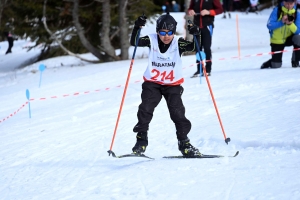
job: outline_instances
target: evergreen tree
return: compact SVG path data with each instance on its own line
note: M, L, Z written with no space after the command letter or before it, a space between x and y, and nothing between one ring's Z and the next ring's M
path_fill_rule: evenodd
M144 13L147 17L159 12L160 7L154 5L153 1L149 0L79 0L68 1L46 0L11 0L11 4L2 12L2 21L7 20L11 17L15 18L14 22L15 32L21 39L29 38L38 45L42 45L43 53L41 59L65 54L66 52L54 45L57 38L65 48L76 54L85 53L91 50L83 42L82 37L95 49L98 51L97 57L102 61L109 61L121 59L128 59L128 55L124 57L124 52L128 52L130 35L132 26L136 18ZM108 54L107 49L102 47L108 47L103 42L111 44L114 52L117 48L122 50L121 55L115 55ZM74 8L75 2L78 2L78 22L82 28L77 30L74 21ZM107 19L103 19L103 4L109 2L110 13ZM50 35L44 27L43 8L46 1L46 24L53 35ZM119 14L120 6L126 5L124 16L126 17L121 24ZM108 40L101 41L101 35L103 35L103 31L107 31L108 27L109 35ZM109 26L105 29L103 26L108 18L110 18ZM83 32L83 35L78 35L81 29ZM124 1L126 3L121 5L120 1ZM124 28L127 27L127 33ZM125 42L127 39L128 43Z

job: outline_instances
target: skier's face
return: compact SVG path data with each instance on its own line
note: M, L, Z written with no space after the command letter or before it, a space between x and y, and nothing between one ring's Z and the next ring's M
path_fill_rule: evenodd
M162 30L159 30L157 34L158 34L161 41L165 44L169 44L172 40L174 36L174 32L169 30L164 29L160 29Z
M289 2L283 1L283 5L289 10L290 10L294 7L295 3L296 2Z

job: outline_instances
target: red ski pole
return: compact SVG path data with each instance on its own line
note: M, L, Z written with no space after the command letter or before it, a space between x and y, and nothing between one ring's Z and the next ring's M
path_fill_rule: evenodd
M108 149L109 157L111 153L112 154L114 155L114 151L113 153L112 149L114 142L114 141L116 134L119 122L122 110L125 98L131 73L135 55L138 44L141 28L138 30L136 42L134 49L133 55L131 61L129 69L125 86L121 102L116 123L112 140L110 147L109 151Z
M203 65L203 69L205 76L208 86L211 96L213 102L218 118L220 124L224 137L226 143L227 145L229 141L230 143L230 138L226 138L226 134L223 126L219 112L217 106L213 93L210 83L209 79L206 73L206 69L205 66L204 61L201 61Z
M195 34L194 36L194 41L196 45L197 50L200 57L201 62L202 62L203 70L209 89L214 106L216 111L221 128L225 139L226 144L228 144L229 141L230 143L230 138L227 138L225 132L221 119L220 115L218 111L217 105L215 100L214 97L210 83L209 79L206 73L206 69L203 61L202 60L202 58L199 45ZM191 25L193 25L193 23L189 20L188 19L188 24Z

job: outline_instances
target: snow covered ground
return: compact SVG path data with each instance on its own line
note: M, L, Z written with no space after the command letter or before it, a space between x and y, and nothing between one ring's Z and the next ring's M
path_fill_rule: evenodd
M0 42L0 73L4 72L15 71L27 65L34 63L37 59L40 54L41 50L41 46L38 46L28 51L28 47L33 46L34 46L34 43L28 40L16 40L12 49L12 54L3 55L5 54L7 50L8 44L7 42Z
M192 121L192 129L189 135L192 144L199 148L202 153L231 155L239 149L240 155L235 158L168 160L161 157L169 155L179 155L174 125L171 120L164 99L156 108L149 132L149 144L146 154L156 160L137 158L115 159L108 155L126 79L130 64L130 60L100 64L89 65L69 56L55 58L43 61L19 70L12 69L0 72L0 200L19 199L45 199L49 200L66 199L106 199L129 199L161 199L250 200L283 199L300 200L300 68L292 68L290 62L292 47L286 48L289 52L283 54L283 68L260 70L260 65L271 56L266 54L270 51L268 30L266 24L270 10L265 10L260 15L250 14L232 13L233 19L221 19L222 15L216 17L213 41L213 69L210 81L227 137L232 140L226 145L205 79L189 78L196 71L195 56L183 56L185 78L183 98L186 109L186 117ZM130 152L135 142L135 134L131 131L137 121L136 114L140 100L142 76L147 64L147 59L135 59L123 109L112 150L118 155ZM3 43L1 43L0 68L10 68L3 65L12 56L19 55L15 62L28 57L16 43L11 56L4 55ZM236 20L236 14L239 20L240 50L241 59L231 58L238 55ZM154 24L149 24L143 30L142 35L155 30ZM30 92L31 119L26 95L27 88ZM41 63L47 66L42 76L38 69ZM143 57L144 48L137 48L137 57ZM175 18L179 21L183 19L183 13L176 13ZM179 30L184 28L178 25Z

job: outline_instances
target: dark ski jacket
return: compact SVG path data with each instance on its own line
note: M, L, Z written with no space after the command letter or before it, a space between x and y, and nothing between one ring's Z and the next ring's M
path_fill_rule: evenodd
M196 12L194 13L199 13L203 10L205 9L209 11L210 11L210 15L201 16L200 14L194 16L194 23L201 28L211 25L213 25L214 20L214 16L222 13L223 11L222 4L221 6L220 0L191 0L188 10L193 10Z

